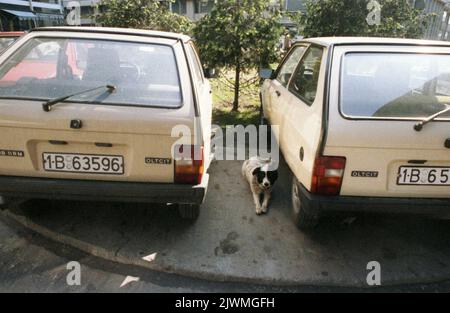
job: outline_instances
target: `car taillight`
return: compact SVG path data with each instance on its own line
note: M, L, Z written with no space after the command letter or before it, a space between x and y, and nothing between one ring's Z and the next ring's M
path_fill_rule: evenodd
M346 163L346 157L338 157L318 156L315 161L312 182L312 188L311 192L314 194L330 196L336 196L340 194Z
M175 183L182 184L186 184L197 185L201 183L204 169L204 155L203 146L179 145L175 147L174 155L175 161Z

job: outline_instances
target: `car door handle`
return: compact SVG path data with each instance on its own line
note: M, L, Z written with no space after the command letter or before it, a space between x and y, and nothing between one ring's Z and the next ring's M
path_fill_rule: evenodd
M444 144L446 148L449 148L450 150L450 138L448 138L445 142L445 144Z
M281 92L280 91L276 91L276 94L279 98L281 96Z

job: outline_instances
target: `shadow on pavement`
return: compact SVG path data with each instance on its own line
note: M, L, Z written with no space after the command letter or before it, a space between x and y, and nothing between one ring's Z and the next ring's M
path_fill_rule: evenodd
M280 170L281 178L276 187L272 204L268 215L260 217L255 215L249 188L240 175L241 162L224 162L214 162L211 171L210 189L199 220L194 223L180 219L174 207L162 205L111 203L46 201L36 200L30 201L11 211L12 215L18 216L48 231L50 239L58 241L67 239L76 244L89 244L90 253L102 252L98 256L117 262L206 279L287 285L366 286L367 264L372 261L378 261L382 266L382 285L413 283L425 283L450 279L450 222L408 216L360 215L356 219L343 216L326 219L313 233L306 235L297 230L291 221L290 204L290 173L284 164Z

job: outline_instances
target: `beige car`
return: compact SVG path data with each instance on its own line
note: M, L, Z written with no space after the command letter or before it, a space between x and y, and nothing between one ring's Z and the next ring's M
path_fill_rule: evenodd
M305 39L296 44L275 72L262 71L262 77L266 78L261 93L264 119L273 125L280 125L272 128L294 177L292 185L292 198L295 221L302 230L316 226L321 216L334 211L360 211L402 213L418 213L441 216L450 212L450 44L446 42L368 38L335 38Z
M17 41L0 58L0 195L5 205L8 200L29 198L148 202L177 204L183 217L196 218L206 193L209 177L207 173L210 159L211 120L212 104L210 84L205 77L194 44L189 37L171 33L123 29L62 27L58 28L44 28L32 31Z

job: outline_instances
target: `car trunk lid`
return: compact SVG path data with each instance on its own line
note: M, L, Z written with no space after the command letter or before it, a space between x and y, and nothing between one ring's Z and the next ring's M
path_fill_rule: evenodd
M194 113L190 106L185 106L180 109L165 109L119 106L96 105L76 103L60 103L50 112L43 112L42 101L8 100L0 100L0 151L20 151L22 156L0 156L0 175L60 178L67 179L108 180L146 182L170 183L174 182L174 161L172 157L172 147L178 139L171 136L173 128L178 125L184 125L194 132ZM76 173L67 168L62 171L44 167L44 160L55 163L55 155L72 158L73 156L93 158L94 163L103 162L107 166L111 158L118 157L116 166L123 166L121 170L97 172L91 168L82 173ZM81 127L71 127L74 121L81 121ZM88 168L86 163L79 165Z

